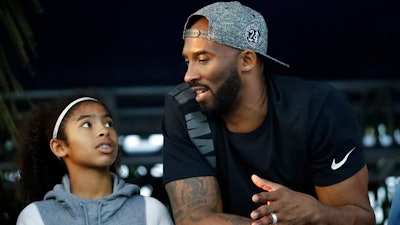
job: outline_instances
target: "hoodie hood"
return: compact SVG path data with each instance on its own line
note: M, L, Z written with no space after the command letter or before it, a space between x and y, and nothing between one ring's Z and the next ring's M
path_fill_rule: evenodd
M86 222L96 220L101 224L101 221L106 221L116 213L125 203L132 196L140 194L140 189L137 185L125 183L124 179L120 179L116 174L112 173L111 174L113 181L113 193L105 197L97 199L84 199L70 193L70 180L68 175L64 175L62 179L62 183L54 186L54 188L45 195L44 200L52 200L56 202L73 218L77 220L81 218L85 218Z

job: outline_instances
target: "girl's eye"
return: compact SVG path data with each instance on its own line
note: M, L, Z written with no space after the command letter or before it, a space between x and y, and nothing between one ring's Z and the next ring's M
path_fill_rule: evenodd
M88 122L86 122L82 124L82 127L87 128L91 127L91 124Z
M113 122L109 121L110 122L106 122L105 126L108 127L113 127Z

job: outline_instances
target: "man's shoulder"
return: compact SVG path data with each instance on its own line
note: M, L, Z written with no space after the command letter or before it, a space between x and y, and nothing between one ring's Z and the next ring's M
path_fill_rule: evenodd
M185 83L182 83L172 88L165 96L165 111L174 114L178 114L182 113L186 115L186 114L194 112L199 112L200 110L200 105L196 102L195 98L195 94L189 84Z
M307 79L300 77L296 76L284 75L277 75L272 77L271 81L279 85L287 85L294 86L292 85L301 86L306 86L325 85L329 85L329 83L321 80L317 80Z
M180 94L183 93L189 94L189 92L190 92L194 93L193 92L191 89L189 84L185 83L181 83L175 86L170 90L167 93L167 95L171 96L175 96Z
M195 95L189 84L185 83L181 83L172 88L171 90L167 92L166 97L166 99L170 99L178 102L180 106L190 101L195 99Z
M300 77L285 75L280 75L278 76L274 76L270 81L271 83L270 87L281 93L285 93L297 95L301 93L308 94L315 93L319 94L323 92L327 93L335 90L335 88L329 83L325 81L317 80L308 80Z

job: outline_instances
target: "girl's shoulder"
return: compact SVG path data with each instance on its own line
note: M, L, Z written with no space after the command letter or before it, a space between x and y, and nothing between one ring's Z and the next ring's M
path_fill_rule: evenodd
M169 225L173 225L174 224L170 213L165 204L153 197L145 196L143 196L145 202L146 218L147 224L151 225L152 224ZM155 215L159 215L160 216L155 216Z
M22 210L18 216L17 220L16 225L44 225L44 223L41 216L39 211L35 202L28 204L23 210Z

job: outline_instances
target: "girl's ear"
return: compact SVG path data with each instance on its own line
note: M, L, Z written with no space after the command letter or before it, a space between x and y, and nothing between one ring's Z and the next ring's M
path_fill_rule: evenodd
M59 158L61 158L67 155L67 153L64 142L60 140L53 138L50 141L49 146L50 144L50 149L52 150L53 154Z

